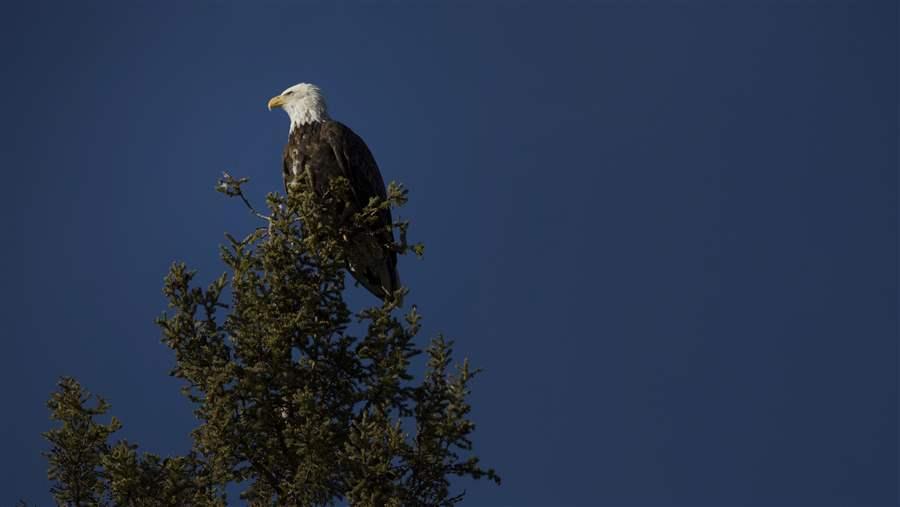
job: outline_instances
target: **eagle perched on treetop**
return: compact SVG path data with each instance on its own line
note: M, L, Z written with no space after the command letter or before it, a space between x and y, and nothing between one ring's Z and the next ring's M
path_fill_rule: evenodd
M364 208L372 197L387 198L385 185L375 160L364 141L348 127L328 116L325 101L319 88L311 84L301 83L287 89L267 102L269 110L279 107L287 112L291 122L288 142L283 151L283 176L287 193L298 186L311 184L313 190L319 195L329 188L329 180L341 175L349 181L351 197L347 204L349 212L354 213ZM384 299L391 296L400 286L396 253L391 247L394 240L392 229L392 218L389 210L381 211L377 225L381 233L352 238L348 251L348 269L357 281L377 297Z

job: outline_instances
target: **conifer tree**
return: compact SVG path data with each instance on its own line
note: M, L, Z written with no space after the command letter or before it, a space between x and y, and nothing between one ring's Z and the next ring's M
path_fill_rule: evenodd
M377 305L353 312L344 300L347 245L367 234L376 234L378 212L404 205L407 191L392 182L386 200L374 199L357 214L346 210L349 187L346 180L335 178L323 196L301 189L286 196L271 194L267 197L268 215L255 211L241 189L247 180L224 175L216 190L240 199L266 224L239 240L229 234L220 254L227 270L205 288L195 286L195 272L180 262L171 266L163 288L171 309L158 319L164 343L174 351L175 365L170 374L185 381L181 392L193 402L199 423L192 433L193 447L187 455L165 458L137 451L137 446L124 441L109 445L110 435L122 426L114 417L107 425L97 421L110 407L102 398L90 409L89 396L74 379L63 378L49 403L53 418L62 425L44 434L52 445L48 455L54 496L60 505L173 506L179 505L227 506L226 486L237 482L246 486L240 497L253 506L287 505L314 506L344 502L354 506L450 506L462 500L464 494L450 491L453 475L501 481L493 470L483 468L472 453L469 384L477 372L466 363L453 367L452 343L438 335L425 349L425 377L415 380L409 369L423 352L414 341L422 320L414 305L404 310L407 289L402 288ZM400 254L422 255L423 246L407 242L408 221L394 223L399 239L392 247Z

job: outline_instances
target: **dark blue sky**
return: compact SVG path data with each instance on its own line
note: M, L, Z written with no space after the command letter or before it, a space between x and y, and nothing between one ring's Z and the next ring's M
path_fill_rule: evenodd
M386 177L408 185L414 236L427 244L426 261L402 259L401 272L426 320L422 341L440 331L457 340L457 352L487 370L474 386L477 454L504 475L503 487L467 482L468 505L892 505L898 503L898 6L893 1L445 3L391 3L73 2L17 2L0 9L3 200L2 299L5 351L0 362L5 412L0 421L0 506L22 497L46 506L49 498L40 432L50 427L44 403L58 375L69 374L108 398L126 427L120 434L162 454L186 451L194 416L167 372L174 361L152 320L165 309L161 280L173 260L185 260L207 281L223 270L216 253L224 231L242 233L255 225L240 205L211 190L221 170L251 177L254 199L280 187L280 157L288 126L285 114L265 110L266 99L298 81L321 85L334 115L366 138ZM355 291L353 302L371 302Z

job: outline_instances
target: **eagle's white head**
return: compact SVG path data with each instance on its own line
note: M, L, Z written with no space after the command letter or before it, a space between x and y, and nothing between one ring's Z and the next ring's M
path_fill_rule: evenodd
M286 111L291 121L291 130L296 126L324 120L328 118L326 104L319 88L314 85L306 83L301 83L288 88L278 95L269 100L268 105L269 111L279 106Z

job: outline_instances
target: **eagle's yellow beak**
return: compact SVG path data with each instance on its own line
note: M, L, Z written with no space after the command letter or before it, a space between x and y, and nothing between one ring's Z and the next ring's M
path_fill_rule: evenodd
M268 109L271 110L274 108L283 106L285 102L284 98L281 94L270 99L268 103Z

